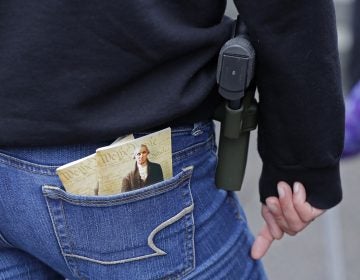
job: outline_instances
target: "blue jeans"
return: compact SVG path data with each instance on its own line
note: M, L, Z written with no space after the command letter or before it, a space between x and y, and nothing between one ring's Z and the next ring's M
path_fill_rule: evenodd
M108 280L117 279L266 279L261 263L252 259L249 254L253 239L248 227L244 214L235 194L216 188L214 182L214 175L217 162L212 123L198 123L193 126L175 128L172 132L174 178L137 190L110 196L79 196L65 192L55 172L56 167L93 153L96 148L105 144L33 148L0 148L0 279L104 279Z

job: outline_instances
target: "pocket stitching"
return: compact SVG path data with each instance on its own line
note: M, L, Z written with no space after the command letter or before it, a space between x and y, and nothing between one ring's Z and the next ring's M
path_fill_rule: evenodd
M0 152L0 163L25 171L36 174L55 175L56 175L55 168L56 170L57 166L47 165L38 164L34 163L11 156Z
M60 199L74 205L77 205L93 207L108 207L132 202L137 201L158 195L165 192L169 191L177 187L185 181L187 181L191 176L192 171L184 170L179 179L171 183L165 184L157 189L150 189L140 193L132 195L128 197L122 197L115 199L110 196L108 200L93 200L89 196L86 201L84 200L69 197L67 193L62 193L63 191L59 187L47 185L43 185L43 193L45 197L49 197L50 199L54 199L54 195L56 199ZM56 190L55 194L50 193L48 192L52 190Z
M55 234L58 245L62 255L64 256L65 253L64 253L62 244L60 240L59 234L54 220L55 219L51 210L49 203L47 199L45 199L47 206L49 215L50 215L52 225L54 234ZM80 277L76 269L76 266L71 265L68 260L64 257L63 258L69 270L78 277ZM74 270L73 268L74 266ZM63 209L62 210L63 212ZM70 261L71 263L71 260Z
M14 246L6 240L2 234L0 232L0 241L3 242L4 245L5 243L6 247L15 248L15 246Z
M156 234L160 232L160 231L178 221L184 217L192 212L195 204L191 204L191 205L183 209L178 213L172 217L158 225L148 236L148 246L156 252L154 253L140 256L131 258L124 259L113 261L103 261L94 259L79 255L63 253L64 257L71 257L80 259L104 265L110 265L121 264L134 261L145 259L151 257L163 255L167 255L167 253L156 246L153 240Z
M187 183L188 195L190 195L190 205L186 205L185 203L179 213L170 218L163 222L152 230L154 236L164 228L158 228L164 223L172 220L178 214L181 216L167 226L169 226L179 220L185 219L185 226L187 238L185 238L187 243L186 248L186 252L191 246L191 253L189 252L184 256L185 266L179 271L174 271L169 274L167 279L181 279L195 268L195 257L194 234L195 229L193 213L194 203L190 186L190 178L192 177L193 169L193 165L183 169L182 172L173 177L175 181L170 185L174 185L172 189L177 187L187 181ZM92 259L81 255L71 254L71 243L66 242L65 245L60 239L61 232L59 233L55 224L54 217L49 205L51 196L45 195L44 188L47 186L43 186L43 192L48 208L49 213L50 213L53 226L62 255L67 265L72 272L80 277L77 264L76 265L75 259L81 259L93 262ZM166 255L166 252L163 254L156 252L143 257L121 260L116 263L124 263L161 255ZM63 199L58 199L62 209L59 211L63 211ZM69 246L70 251L66 254L66 248L64 252L64 245ZM164 191L169 191L168 184L164 186ZM95 264L97 262L101 264L102 261L95 260ZM49 188L53 188L60 189L57 187L53 187L49 186ZM191 241L191 245L187 244ZM155 249L150 246L149 247L154 250ZM183 191L187 193L184 189ZM184 211L185 213L181 215Z

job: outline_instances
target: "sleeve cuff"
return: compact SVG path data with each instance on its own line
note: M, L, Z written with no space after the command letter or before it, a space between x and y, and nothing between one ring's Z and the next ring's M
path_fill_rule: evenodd
M298 166L293 167L291 166L278 167L271 164L266 164L264 163L259 185L260 193L260 199L262 203L265 203L266 198L270 196L278 196L277 189L277 183L280 181L284 181L291 185L292 187L295 182L301 182L305 187L307 195L307 201L316 208L323 209L328 209L338 204L342 199L342 194L339 163L333 166L322 168L306 168Z

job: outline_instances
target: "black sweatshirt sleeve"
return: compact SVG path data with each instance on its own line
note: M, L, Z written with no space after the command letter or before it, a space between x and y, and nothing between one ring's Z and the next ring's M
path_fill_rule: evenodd
M263 203L267 197L277 195L277 182L282 180L292 185L296 181L303 183L306 189L308 202L315 207L323 209L329 208L340 202L342 195L339 168L339 160L343 147L344 119L344 107L342 94L334 9L332 0L234 0L240 14L248 26L251 40L255 48L257 57L256 66L256 77L260 99L258 141L258 149L263 162L262 174L260 180L260 196Z

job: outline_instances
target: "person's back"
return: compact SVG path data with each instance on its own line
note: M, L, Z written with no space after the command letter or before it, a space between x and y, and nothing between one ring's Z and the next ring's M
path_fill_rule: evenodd
M36 1L2 0L0 6L0 233L0 278L29 279L178 279L266 279L261 263L256 260L262 257L274 239L280 239L284 233L294 234L300 231L325 210L336 205L342 198L338 164L343 142L343 109L333 4L331 0L322 1L252 0L234 1L249 31L249 36L256 52L255 81L259 91L259 151L264 164L260 181L260 198L266 224L255 241L247 226L243 211L234 192L227 192L214 184L217 159L212 117L215 107L221 102L215 80L218 53L222 45L231 38L233 23L224 13L226 0L182 0L165 1L143 0L101 1ZM90 155L119 136L130 133L139 137L171 125L173 178L132 191L109 196L84 196L67 193L56 175L56 167Z
M53 145L113 139L122 134L166 124L186 115L185 119L176 120L183 123L210 117L217 97L215 83L216 56L223 43L230 37L232 25L230 20L223 17L226 1L167 1L160 3L154 0L142 1L106 1L92 0L85 3L81 1L17 1L3 1L0 5L0 87L1 93L0 114L2 135L0 145Z

